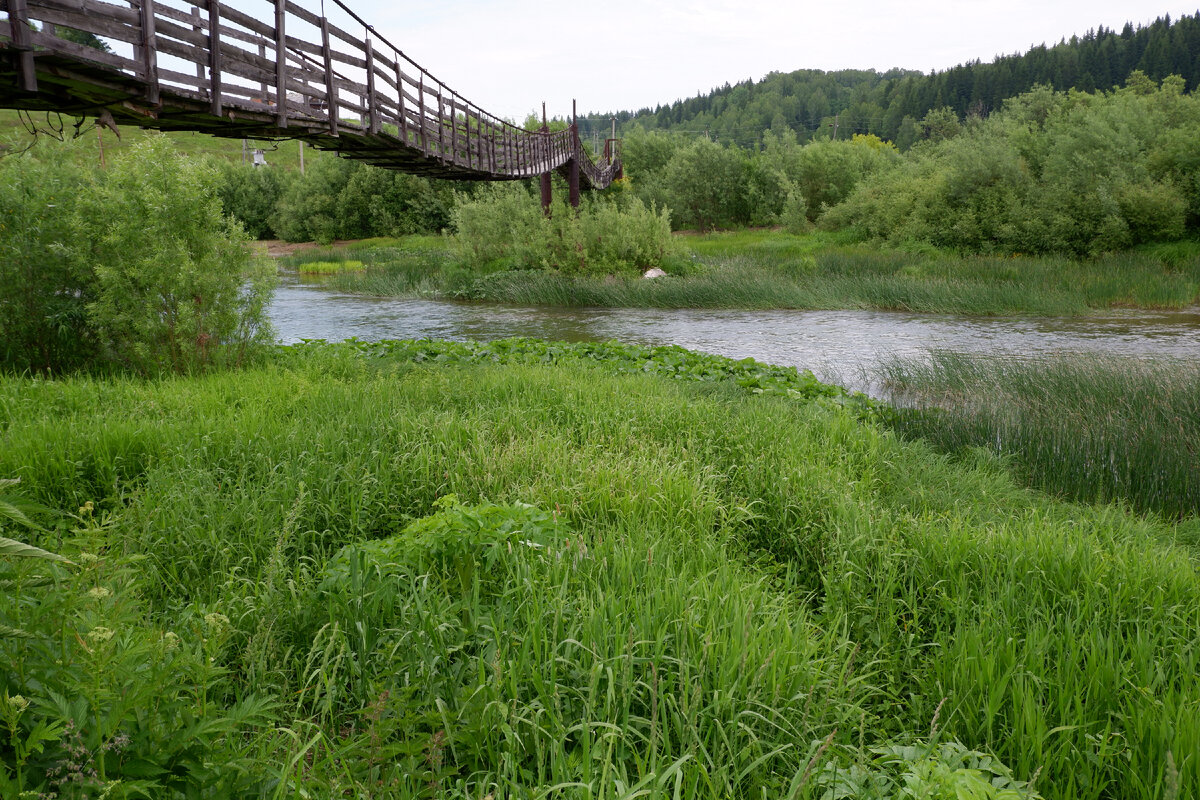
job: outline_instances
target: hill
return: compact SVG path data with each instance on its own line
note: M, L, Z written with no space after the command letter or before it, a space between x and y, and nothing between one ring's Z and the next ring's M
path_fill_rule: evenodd
M1119 31L1101 27L1051 46L1039 45L1024 53L1001 56L986 64L977 60L927 75L916 71L843 70L832 72L809 70L769 74L757 82L752 79L714 89L711 93L652 108L614 114L624 126L635 124L645 128L702 134L745 147L759 145L764 131L791 129L804 141L816 138L848 139L855 134L875 134L905 149L919 137L919 122L931 111L948 107L961 117L971 114L986 116L1008 99L1040 85L1086 91L1107 90L1123 82L1136 69L1157 82L1170 75L1182 76L1190 93L1200 82L1200 12L1173 20L1167 15L1144 27L1127 24ZM610 115L594 118L604 128Z

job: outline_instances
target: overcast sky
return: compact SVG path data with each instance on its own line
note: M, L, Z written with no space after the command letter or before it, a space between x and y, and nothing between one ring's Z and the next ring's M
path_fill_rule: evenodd
M578 98L580 114L651 107L773 71L856 68L941 70L965 61L1018 52L1102 25L1118 29L1127 21L1145 24L1163 15L1196 14L1198 5L1162 0L906 0L831 0L824 2L705 0L614 0L580 3L569 0L424 0L347 0L347 4L421 65L465 97L492 113L520 119L546 101L551 115L569 114L572 98Z

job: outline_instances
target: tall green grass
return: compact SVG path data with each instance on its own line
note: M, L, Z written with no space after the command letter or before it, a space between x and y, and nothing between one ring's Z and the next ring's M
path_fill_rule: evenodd
M797 375L715 358L602 345L481 344L313 345L283 350L274 363L241 372L156 380L0 378L0 475L18 477L29 499L69 512L32 543L96 565L34 591L38 602L0 595L4 618L49 635L47 645L0 638L2 690L34 699L17 729L66 716L47 692L78 700L77 730L129 734L128 748L106 752L108 780L156 781L156 798L211 786L250 796L484 797L818 797L837 780L825 764L878 763L877 745L915 742L914 770L933 770L927 739L993 753L1050 798L1162 798L1173 779L1182 798L1200 792L1200 577L1172 527L1109 507L1066 505L1017 486L997 459L951 460L872 423L872 411ZM63 760L72 740L60 730L25 766L30 781ZM146 721L119 705L121 695L158 699ZM172 729L159 721L172 713L221 723ZM91 670L99 652L115 669Z
M397 248L388 248L369 261L374 267L362 276L349 276L338 283L338 289L378 295L415 294L530 305L617 307L712 308L879 309L937 313L1075 315L1107 307L1179 308L1200 301L1200 244L1187 242L1145 248L1086 261L1057 257L961 256L931 249L909 252L851 243L846 236L822 233L800 236L768 231L683 237L691 256L675 257L665 264L669 277L650 280L626 276L570 276L551 270L513 270L483 274L465 269L448 256L438 262L422 261L418 271L412 256Z
M928 360L898 359L882 366L880 377L904 407L896 419L900 429L950 451L983 446L1009 459L1029 483L1071 499L1093 502L1122 501L1135 508L1177 517L1200 515L1200 367L1193 361L1143 360L1110 355L1075 355L1033 359L938 353Z

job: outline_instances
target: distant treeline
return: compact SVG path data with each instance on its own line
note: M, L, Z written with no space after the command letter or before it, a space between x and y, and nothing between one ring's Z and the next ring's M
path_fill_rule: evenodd
M873 134L894 143L903 151L921 138L920 120L930 111L950 107L960 118L970 115L984 116L1000 108L1003 101L1043 84L1060 91L1074 88L1087 92L1113 89L1137 69L1156 82L1174 74L1183 77L1188 93L1200 85L1200 12L1173 20L1167 15L1146 26L1125 25L1121 31L1101 27L1052 46L1040 45L1023 54L1004 55L987 64L976 61L927 75L917 71L844 70L840 71L800 70L789 73L772 73L756 83L753 79L715 89L708 94L656 107L614 114L625 130L633 124L649 129L686 131L746 147L760 145L764 131L797 133L803 141L816 138L848 139L855 134ZM581 122L583 136L590 136L592 121L600 133L607 133L610 114Z

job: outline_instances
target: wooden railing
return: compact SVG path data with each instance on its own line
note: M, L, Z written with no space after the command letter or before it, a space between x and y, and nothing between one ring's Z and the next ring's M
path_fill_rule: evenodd
M319 6L315 12L292 0L238 0L237 7L219 0L129 0L123 4L94 0L0 0L7 17L0 25L0 77L0 104L14 108L44 108L103 113L150 127L200 130L221 135L303 138L320 147L389 167L459 179L496 180L524 178L577 166L582 185L603 188L620 172L619 150L609 141L599 163L581 146L576 126L554 133L529 132L480 109L414 62L339 0L329 0L329 16L323 0L302 0ZM110 53L59 36L62 27L90 33L110 44Z

